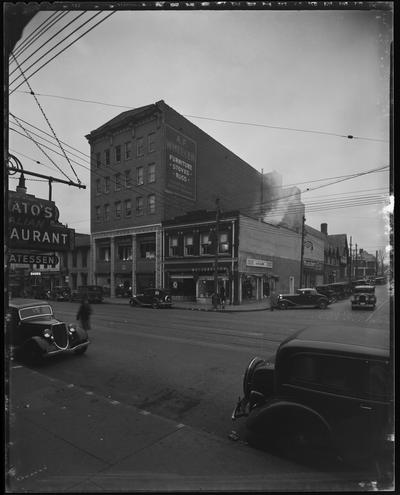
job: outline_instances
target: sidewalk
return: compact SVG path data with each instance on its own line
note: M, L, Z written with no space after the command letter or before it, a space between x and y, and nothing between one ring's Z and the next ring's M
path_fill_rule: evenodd
M143 491L147 492L218 491L238 492L253 491L279 491L283 488L287 491L361 490L358 476L316 471L293 463L281 461L278 465L274 458L249 447L241 440L234 442L228 438L229 429L232 425L227 417L227 435L225 439L114 400L110 397L99 396L85 389L47 376L37 371L14 364L11 371L11 387L7 444L6 493L115 492Z
M239 305L232 305L226 304L224 309L220 308L214 309L211 303L201 303L194 301L185 301L173 300L172 308L175 309L191 310L196 311L207 311L230 312L241 312L270 310L270 302L269 298L258 301L243 302ZM116 304L129 305L129 298L123 298L117 297L113 298L109 297L104 297L104 303L111 304Z

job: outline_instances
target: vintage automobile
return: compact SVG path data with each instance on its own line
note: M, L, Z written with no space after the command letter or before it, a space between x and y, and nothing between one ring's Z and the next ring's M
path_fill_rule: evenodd
M328 297L329 303L333 303L337 300L337 296L335 291L334 290L330 288L328 284L323 284L325 285L319 285L315 287L316 291L319 293Z
M328 284L329 288L334 291L336 299L341 300L347 298L351 295L352 289L351 284L348 282L336 282Z
M70 301L80 301L86 297L90 303L102 303L104 299L102 287L94 285L87 286L79 286L78 289L71 292Z
M49 298L50 299L56 301L69 301L71 296L71 289L67 286L55 286L51 291L50 289Z
M154 308L170 308L172 305L172 300L171 296L170 291L165 289L151 288L147 288L141 293L134 295L133 294L128 303L132 306L148 306Z
M115 288L115 293L116 297L123 297L123 298L127 297L131 297L132 293L131 287L125 284L118 284Z
M303 288L297 290L295 294L279 294L276 300L275 305L278 309L299 308L315 308L326 309L330 302L327 296L324 295L317 292L317 290L313 288Z
M375 308L377 299L375 295L375 286L371 285L362 285L360 286L356 286L353 290L353 294L351 300L351 306L352 310L357 309L369 309L374 310Z
M382 461L382 469L388 471L392 470L394 435L393 369L390 355L389 332L379 329L337 326L333 327L312 327L297 332L280 344L275 355L266 360L256 357L251 360L245 371L243 381L243 398L239 398L232 414L233 420L243 416L247 418L245 428L248 443L259 448L269 448L281 455L303 459L317 458L330 452L333 459L340 456L342 461L360 466Z
M84 354L89 346L89 341L87 332L75 324L68 324L55 318L52 307L48 302L21 298L10 301L6 316L6 341L12 357L36 364L43 360L61 354Z

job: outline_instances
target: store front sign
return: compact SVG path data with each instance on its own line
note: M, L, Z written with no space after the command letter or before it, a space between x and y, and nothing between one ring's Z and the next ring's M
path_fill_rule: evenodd
M191 139L178 132L167 125L165 128L166 136L166 189L167 191L192 200L196 200L196 143Z
M265 268L272 268L273 266L272 261L265 260L259 259L255 259L247 258L246 260L246 264L247 266Z
M10 240L10 247L15 248L36 249L48 251L50 250L65 251L73 248L74 231L71 229L60 227L56 228L51 226L42 229L31 227L23 227L19 225L10 227L10 232L9 236Z
M11 253L8 259L9 263L28 264L33 264L42 265L40 264L49 265L55 265L59 263L59 258L55 255L28 254L24 253Z

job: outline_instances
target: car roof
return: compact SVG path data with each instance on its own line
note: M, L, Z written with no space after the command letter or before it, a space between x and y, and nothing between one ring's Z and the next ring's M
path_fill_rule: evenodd
M377 355L389 358L390 346L390 340L389 331L381 329L358 327L334 326L313 326L296 333L282 343L282 347L312 348L313 349L369 355Z
M373 285L358 285L360 286L355 286L354 289L363 289L361 290L369 289L373 289L376 287Z
M9 301L9 307L12 307L18 309L25 307L38 306L45 304L43 305L50 305L48 301L35 299L17 298Z

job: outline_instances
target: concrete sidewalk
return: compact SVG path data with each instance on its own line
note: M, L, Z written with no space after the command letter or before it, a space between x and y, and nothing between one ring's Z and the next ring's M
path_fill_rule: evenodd
M99 396L83 388L51 378L40 372L15 364L11 370L11 388L9 406L6 471L6 493L111 492L144 492L221 491L233 492L258 491L291 491L362 490L359 476L324 472L283 461L279 462L271 456L251 448L241 441L234 442L228 438L229 429L232 425L227 417L227 435L225 439L114 400L110 397Z
M268 297L259 301L242 302L240 305L234 305L226 304L224 308L219 307L215 310L211 303L202 303L194 301L185 301L173 300L172 308L197 311L207 311L230 312L241 312L270 310L270 301ZM123 298L117 297L113 298L109 297L104 297L104 303L111 304L116 304L129 305L129 298Z

